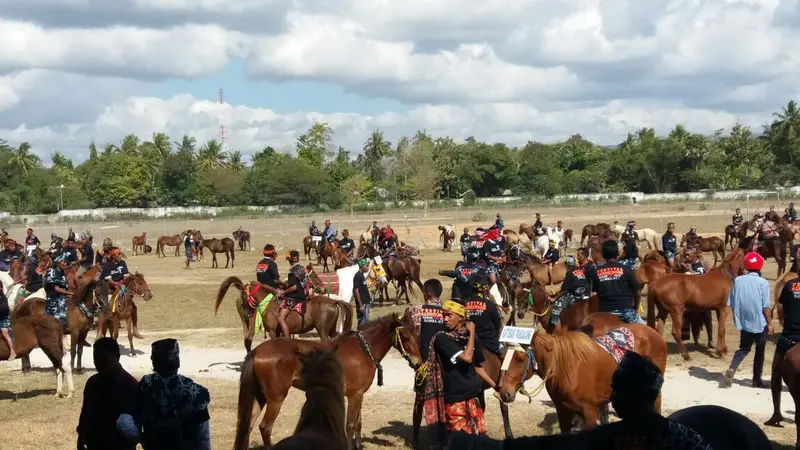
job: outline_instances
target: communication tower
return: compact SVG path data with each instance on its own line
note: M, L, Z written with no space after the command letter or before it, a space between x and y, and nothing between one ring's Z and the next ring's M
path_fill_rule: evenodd
M223 151L227 153L230 151L228 142L227 138L227 134L225 120L220 112L218 139L221 143ZM224 91L221 86L219 89L219 102L221 105L225 105L224 98Z

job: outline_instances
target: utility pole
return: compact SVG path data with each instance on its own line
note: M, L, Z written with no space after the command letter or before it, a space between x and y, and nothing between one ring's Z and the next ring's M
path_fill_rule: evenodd
M64 187L62 183L59 187L60 189L60 207L59 211L64 209L63 196L63 191Z

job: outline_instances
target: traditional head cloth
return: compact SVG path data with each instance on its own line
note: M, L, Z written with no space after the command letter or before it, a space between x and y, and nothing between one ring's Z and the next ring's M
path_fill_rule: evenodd
M564 262L565 266L569 269L573 268L576 264L576 260L575 260L574 256L570 255L565 258Z
M370 260L367 258L363 258L359 260L358 259L358 263L359 267L363 267L369 264Z
M624 356L612 377L612 387L616 390L622 390L635 391L657 395L660 391L663 384L664 378L657 366L648 359L634 352L627 351Z
M466 317L465 307L459 303L452 300L447 300L443 302L443 311L444 311L456 314L462 317Z
M105 248L109 248L113 246L113 241L109 238L105 238L103 242L103 247Z
M274 248L275 247L270 244L266 244L263 250L263 255L267 257L274 258L277 254Z
M159 361L168 362L174 364L179 364L180 351L178 341L174 339L169 338L156 341L151 344L151 361Z
M109 256L112 257L119 256L121 255L121 251L119 248L113 247L109 252Z

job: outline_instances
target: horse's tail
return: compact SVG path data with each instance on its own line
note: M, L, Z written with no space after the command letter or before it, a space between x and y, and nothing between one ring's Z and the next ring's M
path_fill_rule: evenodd
M655 330L656 326L656 310L655 306L656 300L656 291L651 284L648 289L647 300L647 305L648 309L647 314L647 325Z
M342 318L342 327L343 333L352 330L353 317L353 313L351 305L349 303L339 300L334 300L335 304L339 310Z
M215 316L218 311L218 309L228 290L232 286L238 289L243 294L245 293L245 289L244 284L240 278L235 276L230 276L221 283L216 299L214 308Z
M253 365L253 352L249 352L245 359L241 371L238 404L237 423L235 437L234 450L247 450L249 447L249 437L251 430L253 405L256 398L258 386Z

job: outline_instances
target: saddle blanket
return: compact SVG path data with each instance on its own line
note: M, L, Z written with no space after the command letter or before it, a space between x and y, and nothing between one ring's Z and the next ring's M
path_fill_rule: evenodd
M635 351L635 345L634 336L631 330L627 328L618 328L594 339L596 342L613 357L617 364L619 364L626 351Z
M321 288L330 294L338 295L340 291L340 286L339 275L334 272L332 273L318 273L317 275L322 284Z

